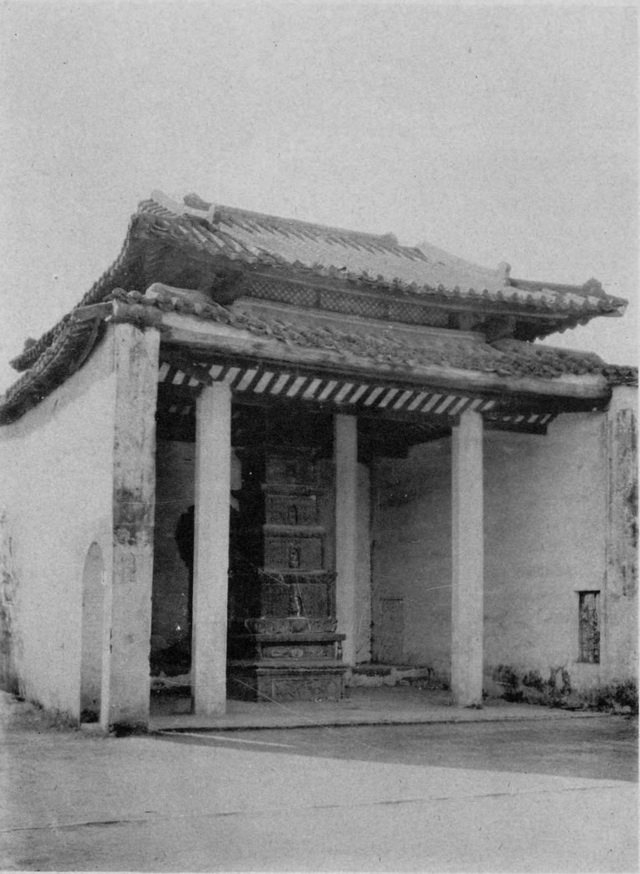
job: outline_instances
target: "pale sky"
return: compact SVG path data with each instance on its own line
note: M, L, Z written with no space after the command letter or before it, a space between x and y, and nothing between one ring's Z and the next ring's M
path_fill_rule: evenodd
M178 199L192 190L213 202L370 232L394 232L405 245L426 240L464 258L493 268L507 260L515 277L581 284L594 275L611 292L632 302L624 320L596 319L589 325L551 338L554 344L593 350L612 363L635 363L638 270L637 13L629 7L435 5L427 3L239 2L17 2L0 6L2 202L0 216L0 392L17 377L6 364L29 336L37 337L71 308L117 256L137 203L157 187Z

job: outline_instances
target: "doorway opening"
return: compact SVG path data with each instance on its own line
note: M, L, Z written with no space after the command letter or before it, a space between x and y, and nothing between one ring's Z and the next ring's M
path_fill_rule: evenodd
M105 571L102 550L94 541L89 548L83 569L81 643L80 722L91 723L100 721L102 697L104 618L105 586Z

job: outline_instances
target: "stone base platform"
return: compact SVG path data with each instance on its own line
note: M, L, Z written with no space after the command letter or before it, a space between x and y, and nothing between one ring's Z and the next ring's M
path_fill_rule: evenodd
M260 701L269 702L339 700L344 696L346 666L338 662L326 662L320 665L316 662L296 663L272 659L266 665L264 661L229 661L227 671L227 694L229 698L246 701Z

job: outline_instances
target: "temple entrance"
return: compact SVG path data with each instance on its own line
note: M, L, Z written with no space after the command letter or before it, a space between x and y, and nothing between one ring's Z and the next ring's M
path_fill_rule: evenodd
M330 405L304 404L292 400L234 397L231 412L231 478L226 511L229 515L229 570L228 574L226 696L251 701L340 698L348 665L371 659L371 626L369 468L377 459L405 457L410 447L443 435L447 426L434 421L414 422L364 411L357 419L358 502L363 511L336 536L336 408ZM193 654L194 521L196 448L195 402L173 403L176 391L167 389L167 400L161 404L158 422L151 654L152 702L162 698L172 712L185 712L194 689ZM404 634L401 611L391 612L395 619L385 636L386 660L400 661ZM355 580L358 595L337 589L336 539L356 564L342 578ZM390 590L384 597L398 597Z

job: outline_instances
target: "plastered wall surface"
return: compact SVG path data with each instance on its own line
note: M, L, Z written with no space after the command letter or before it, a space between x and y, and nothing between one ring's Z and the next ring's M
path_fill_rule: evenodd
M82 579L86 556L93 541L99 545L105 560L105 583L111 579L112 483L115 384L111 341L107 336L82 369L16 423L0 428L0 517L3 521L0 562L3 574L2 599L8 677L28 699L75 716L79 716L82 600ZM108 612L108 590L105 594L105 608Z
M384 600L399 598L403 602L395 607L402 613L404 633L401 661L410 664L428 664L436 670L448 671L450 658L451 572L451 440L445 439L412 448L407 459L377 460L372 469L372 653L375 660L384 660L385 640L387 620L382 610Z
M485 673L490 677L494 667L504 663L521 670L538 670L546 680L551 669L566 667L576 686L594 686L613 677L625 677L634 672L630 641L635 640L635 593L624 602L609 598L609 613L602 631L605 648L601 665L578 662L578 591L602 591L603 623L608 594L605 590L608 529L608 480L607 413L562 415L550 425L547 436L485 431L484 441L485 623L484 646ZM451 441L446 439L412 448L408 458L378 461L373 478L373 653L376 658L385 618L381 613L382 599L399 598L403 601L404 638L403 661L426 665L447 674L450 665L451 557ZM620 574L616 583L622 591Z
M605 418L603 414L582 414L560 417L550 425L547 436L508 434L490 431L485 437L485 664L494 667L503 663L524 670L538 670L546 680L551 668L565 667L573 678L587 685L599 681L597 665L578 666L578 591L602 589L604 584L606 527L605 520L606 496Z

